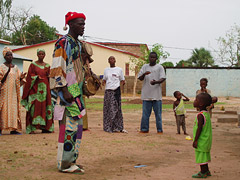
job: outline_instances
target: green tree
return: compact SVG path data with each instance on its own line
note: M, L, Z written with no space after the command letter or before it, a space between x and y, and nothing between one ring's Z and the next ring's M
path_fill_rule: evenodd
M21 31L17 31L12 34L12 39L13 43L18 44L25 44L30 45L48 41L53 40L57 38L57 34L56 36L57 31L55 27L51 27L37 15L33 15L28 21L26 25L22 28L22 33ZM24 38L21 37L24 36Z
M165 62L161 64L163 67L174 67L174 64L171 62Z
M235 66L240 67L240 28L239 26L235 24L235 25L231 27L231 29L226 32L225 37L219 37L217 40L219 45L218 56L220 60L220 64L221 63L228 66L233 67Z
M199 49L195 48L192 52L192 56L190 57L189 61L192 62L193 66L196 67L205 67L214 66L214 61L212 56L210 52L211 51L206 50L205 48L201 48Z
M141 46L141 52L142 56L138 58L132 57L130 57L130 70L134 72L135 72L134 86L133 89L133 97L135 97L136 93L137 79L139 71L142 67L144 64L148 64L149 62L149 56L150 52L156 52L158 56L157 64L158 62L159 64L159 59L164 58L166 59L170 54L167 52L163 50L163 46L159 44L154 44L151 49L148 49L147 46Z
M11 32L11 40L13 44L18 45L27 45L26 38L26 34L25 27L31 16L31 11L30 13L31 8L27 9L28 10L21 8L16 9L18 10L12 11L12 13L10 19L11 25L8 30Z
M7 29L10 25L10 17L12 5L12 0L0 0L0 38L4 39L8 34Z

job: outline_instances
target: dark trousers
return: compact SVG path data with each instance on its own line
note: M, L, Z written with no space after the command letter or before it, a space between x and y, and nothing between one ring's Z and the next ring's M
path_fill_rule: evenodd
M181 134L180 133L180 126L182 126L182 130L183 130L185 134L186 132L185 119L185 115L176 115L176 119L177 129L177 133Z

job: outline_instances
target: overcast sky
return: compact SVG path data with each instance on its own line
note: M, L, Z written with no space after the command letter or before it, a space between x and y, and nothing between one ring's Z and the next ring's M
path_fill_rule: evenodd
M145 43L149 46L157 43L161 44L165 47L172 47L190 49L203 47L212 51L218 48L216 39L221 36L225 36L226 31L230 29L235 24L240 25L240 0L83 0L13 0L13 7L22 7L26 9L32 7L31 12L38 15L51 26L54 26L62 34L66 34L66 31L63 31L65 20L65 14L69 11L83 12L86 16L85 36L89 36L99 42L101 37L103 41L107 41L114 40L118 42L141 43ZM182 59L187 59L192 55L190 50L182 50L171 48L164 48L171 54L167 61L173 61L174 63Z

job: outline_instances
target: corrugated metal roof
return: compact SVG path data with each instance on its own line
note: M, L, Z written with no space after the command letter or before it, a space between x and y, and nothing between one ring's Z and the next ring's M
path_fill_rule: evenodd
M13 58L16 59L20 59L26 61L33 61L33 60L25 57L17 54L15 53L13 53Z
M12 42L2 39L0 39L0 43L3 44L10 44Z
M8 47L12 49L12 50L25 47L28 45L9 45Z

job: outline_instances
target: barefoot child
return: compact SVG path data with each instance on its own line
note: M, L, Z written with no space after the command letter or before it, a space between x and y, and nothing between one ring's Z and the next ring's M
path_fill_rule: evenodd
M208 167L208 162L212 161L211 160L211 156L210 153L212 142L212 128L210 115L208 111L207 112L207 107L211 105L212 103L217 101L217 98L213 99L212 98L208 93L201 93L197 95L193 105L195 106L193 107L199 108L200 112L198 113L194 123L193 134L193 146L195 149L195 155L196 163L200 165L200 167L201 171L196 174L192 175L193 178L206 178L207 176L211 176L211 174Z
M176 99L176 101L174 101L173 106L173 110L175 114L176 121L177 127L177 134L180 134L180 127L182 124L182 128L183 130L185 135L189 135L186 132L185 119L185 115L186 111L184 107L184 101L189 101L189 98L184 95L180 92L179 91L175 91L174 94L173 94ZM184 99L182 97L183 95Z

